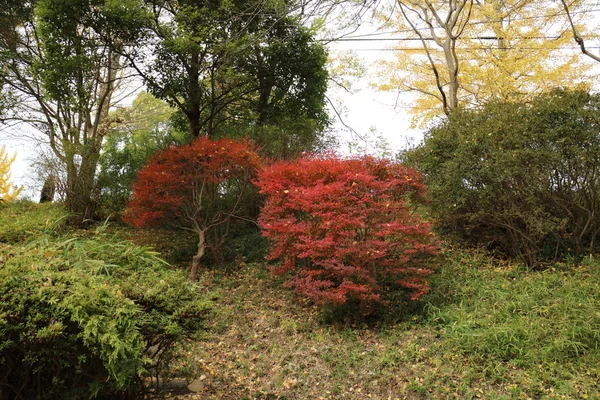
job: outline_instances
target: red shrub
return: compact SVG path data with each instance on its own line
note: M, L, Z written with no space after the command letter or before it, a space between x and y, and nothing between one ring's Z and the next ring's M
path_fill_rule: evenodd
M395 290L405 290L413 301L429 291L426 278L433 270L425 267L430 256L439 252L429 224L424 222L412 212L416 203L425 201L426 189L418 172L395 163L368 157L346 160L329 156L324 158L308 158L293 162L279 162L263 170L259 175L258 185L267 198L259 220L264 235L271 239L270 259L282 260L282 265L274 270L275 274L293 271L293 277L289 283L298 294L306 296L318 304L343 304L350 299L363 304L386 302L386 293Z
M212 140L202 136L189 145L170 148L154 156L144 168L139 172L138 179L133 188L133 198L129 204L124 217L125 221L139 227L167 224L194 231L199 236L198 253L194 258L190 277L194 280L199 263L205 252L206 246L219 244L218 235L207 235L208 231L217 227L228 224L238 211L240 199L246 187L255 176L261 165L260 160L248 142L228 139Z

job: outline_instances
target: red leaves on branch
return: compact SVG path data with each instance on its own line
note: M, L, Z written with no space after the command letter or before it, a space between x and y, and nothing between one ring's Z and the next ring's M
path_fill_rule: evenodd
M125 221L139 227L158 225L167 223L199 231L221 222L235 211L235 207L224 210L218 203L229 188L225 186L227 182L233 179L248 181L256 176L261 164L260 160L248 142L228 139L213 140L202 137L187 145L170 148L154 156L144 168L139 172L138 179L133 188L133 197L124 216Z
M293 272L293 278L289 283L298 294L308 297L318 304L342 304L350 300L366 303L386 303L386 292L403 289L413 301L429 291L426 277L433 272L428 266L428 260L440 250L429 225L412 212L417 203L426 201L426 189L418 172L395 163L370 157L355 159L341 159L332 155L320 158L307 158L294 162L279 162L260 171L258 185L267 198L259 220L264 235L272 240L269 259L282 261L281 266L273 271L277 273Z

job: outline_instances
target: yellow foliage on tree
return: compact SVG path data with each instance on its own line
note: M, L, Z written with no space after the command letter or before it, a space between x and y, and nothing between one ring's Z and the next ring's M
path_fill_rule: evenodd
M557 87L589 87L585 77L591 66L576 52L565 49L572 46L572 35L560 3L547 0L397 0L398 6L389 22L403 39L394 49L395 60L382 61L379 73L379 83L374 85L381 90L394 90L415 95L403 97L411 101L407 104L413 116L413 125L422 126L438 114L448 114L456 107L477 107L491 100L528 101L533 97ZM585 18L584 13L577 13L578 18ZM579 8L586 5L581 0Z
M17 198L21 191L22 187L17 188L10 183L10 168L16 157L16 154L11 157L6 151L5 145L0 148L0 200L7 201L11 201Z

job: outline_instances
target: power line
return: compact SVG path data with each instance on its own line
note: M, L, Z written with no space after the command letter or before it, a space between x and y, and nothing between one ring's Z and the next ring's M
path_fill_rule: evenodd
M388 31L377 32L352 36L345 36L340 39L334 39L322 40L325 41L335 42L340 41L353 41L353 39L358 39L367 38L371 36L377 36L386 34L409 33L415 32L410 28L405 29L395 30ZM565 12L558 11L550 16L541 16L517 17L511 18L511 21L541 19L548 19L560 16L567 16ZM502 18L497 20L469 22L467 24L471 26L486 24L491 24L501 22L503 22ZM600 9L594 9L590 10L572 11L570 15L594 13L600 12ZM386 41L395 39L389 38L385 38L383 39L370 39L374 41L379 40ZM423 28L418 28L419 31L428 31L430 27L425 27ZM417 40L411 38L406 40ZM599 3L593 5L596 6L600 5Z
M429 41L436 40L433 38L383 38L379 39L367 38L345 38L334 41L337 42L365 42L388 41L419 41L424 40ZM515 37L511 39L523 40L528 39L533 39L556 40L562 38L562 36L534 36L530 37ZM466 37L463 39L478 40L501 40L506 38L494 36L478 36L476 37ZM588 36L584 39L599 38L600 36Z
M531 51L536 50L543 50L548 48L540 47L526 47L512 48L503 49L496 47L466 47L464 48L457 48L457 51L464 50L498 50L502 51L519 50L527 50ZM337 51L406 51L422 52L426 51L422 48L375 48L371 49L331 49ZM559 47L561 48L551 49L551 51L571 50L575 50L580 51L580 47ZM600 49L600 46L594 46L590 47L586 46L586 49ZM435 49L430 49L430 51L435 51Z

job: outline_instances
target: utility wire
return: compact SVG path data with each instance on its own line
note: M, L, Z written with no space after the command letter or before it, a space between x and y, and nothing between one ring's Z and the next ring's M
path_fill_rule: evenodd
M379 39L367 38L345 38L336 40L336 42L366 42L389 41L417 41L426 40L430 41L435 39L431 38L383 38ZM541 39L556 40L562 38L562 36L534 36L530 37L524 36L526 37L518 37L510 38L515 40L534 39ZM494 36L479 36L475 37L466 37L463 39L478 40L493 40L506 39L506 38ZM586 39L600 38L600 36L587 36Z
M543 50L547 48L542 47L530 47L509 48L503 49L496 47L466 47L464 48L457 48L457 51L464 50L498 50L502 51L521 50ZM409 51L422 52L425 50L422 48L375 48L371 49L331 49L337 51ZM576 50L580 51L580 47L559 47L561 48L551 49L552 51L569 50ZM585 48L592 49L600 49L600 46L590 47ZM430 51L434 51L436 49L430 49ZM439 52L443 52L440 49Z
M350 41L353 39L358 39L387 34L408 33L415 32L410 28L405 29L385 31L358 35L346 36L342 39L332 40L335 41ZM548 16L542 16L518 17L511 18L511 21L539 19L547 19L559 16L564 16L568 15L564 12L557 11L556 13ZM491 24L504 21L501 19L496 20L470 22L466 23L471 26L486 24ZM584 10L571 12L571 15L578 14L584 14L600 12L600 9L594 9L590 10ZM419 31L428 31L430 27L424 27L422 28L418 28ZM386 38L380 40L394 40ZM600 5L599 3L594 6Z

